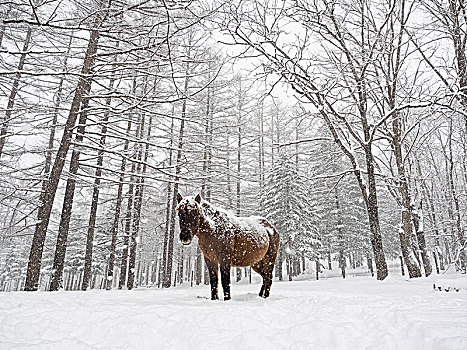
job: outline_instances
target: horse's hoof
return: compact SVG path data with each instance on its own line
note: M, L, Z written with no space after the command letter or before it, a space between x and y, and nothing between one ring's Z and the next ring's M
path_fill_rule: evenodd
M232 300L231 299L231 297L229 296L224 296L224 301Z
M216 294L216 296L213 296L212 295L211 300L219 300L219 298Z

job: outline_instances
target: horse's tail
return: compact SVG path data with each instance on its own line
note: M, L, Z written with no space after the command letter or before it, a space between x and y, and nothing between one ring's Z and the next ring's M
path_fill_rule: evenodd
M267 252L266 255L268 259L268 263L274 265L279 251L280 243L280 236L278 232L275 228L268 220L264 219L262 219L262 224L265 228L268 234L269 240L269 247Z

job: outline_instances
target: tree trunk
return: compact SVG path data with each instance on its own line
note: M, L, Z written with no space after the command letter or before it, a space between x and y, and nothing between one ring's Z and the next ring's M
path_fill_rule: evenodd
M42 183L42 187L41 192L45 191L48 181L48 177L50 174L50 169L52 165L52 156L54 145L55 136L58 118L59 111L62 100L63 88L65 78L63 75L60 79L57 91L54 97L55 102L53 115L52 120L51 130L49 135L48 146L46 153L45 165L44 170L44 179ZM71 50L73 36L70 36L67 51L64 60L63 65L63 69L66 70L67 66L68 56Z
M34 234L29 257L25 287L25 291L37 291L38 285L43 249L48 226L55 196L59 181L70 145L73 130L82 100L85 88L90 82L89 74L96 56L97 46L99 39L99 31L94 29L91 33L80 77L75 92L58 151L51 172L46 190L41 193L40 198L40 205L37 216L37 222Z
M378 210L378 206L376 184L374 166L374 160L369 146L365 151L366 155L367 172L368 182L368 199L367 208L370 226L370 240L372 244L373 252L375 259L377 274L377 280L383 280L387 277L388 273L387 265L383 249Z
M265 180L265 161L264 138L264 108L263 104L264 102L262 98L260 106L259 119L259 148L258 152L259 158L258 156L259 164L259 184L260 188L259 189L261 194L263 193ZM263 205L261 200L260 207L261 212L264 210Z
M404 265L404 260L402 256L399 256L400 260L401 270L402 276L405 276Z
M433 252L434 262L435 260L436 273L439 274L440 272L438 261L438 257L436 253L437 252Z
M127 285L128 289L132 289L134 282L134 271L136 259L137 242L136 240L138 236L140 224L142 203L143 199L145 181L145 177L147 169L147 164L149 153L149 144L151 132L152 124L152 117L150 117L148 130L147 133L146 143L144 152L143 165L142 172L138 171L140 174L136 190L134 213L133 228L131 240L130 254L129 269L129 276ZM145 117L143 114L142 121L142 126L140 134L142 138L143 134ZM142 145L140 145L140 149L138 157L138 160L141 161L142 155Z
M187 106L187 101L184 97L182 104L179 133L177 154L175 170L175 176L174 180L172 201L170 223L170 228L168 237L167 262L166 273L164 287L169 288L171 285L171 280L173 260L173 256L174 238L176 217L177 197L180 178L181 167L183 151L185 123ZM185 97L188 92L189 80L189 75L188 75L190 66L187 60L185 72L184 95Z
M236 173L237 178L236 185L236 214L237 216L241 216L241 139L241 133L240 118L238 121L239 124L238 129L237 151L237 175Z
M319 260L317 257L315 263L316 276L316 280L319 280L320 264Z
M91 272L94 235L96 221L102 171L102 167L103 163L107 132L107 124L109 120L110 113L111 97L107 97L106 102L107 110L106 110L102 119L101 131L101 135L99 143L99 150L97 156L97 160L91 205L90 215L89 217L87 234L85 256L85 260L83 272L83 285L87 288L88 283ZM109 90L112 92L115 81L115 71L113 71L109 83ZM118 48L118 41L117 46Z
M337 239L339 246L339 267L341 270L341 274L344 279L345 279L346 275L346 271L345 270L346 266L346 262L344 252L344 236L342 230L342 225L340 205L337 189L337 186L334 186L335 205L338 217L337 218L337 229L338 233L337 235Z
M134 201L134 186L136 162L132 162L131 174L128 192L127 197L127 209L125 217L124 242L122 252L122 257L120 269L120 273L119 284L118 289L122 289L126 284L127 279L128 257L130 236L131 232L132 214L133 207ZM139 134L139 125L136 133Z
M425 276L428 277L432 272L432 268L430 260L428 255L423 227L423 222L422 207L421 202L418 211L413 206L411 209L413 223L415 232L417 237L418 245L420 251L425 272Z
M0 129L0 158L1 158L4 146L6 142L7 134L10 123L11 123L12 113L21 78L21 74L19 71L23 70L24 65L27 54L25 53L28 49L30 43L32 31L31 27L28 27L24 44L23 45L23 51L20 58L17 68L18 71L15 75L12 88L9 96L7 105L2 123Z
M48 142L48 148L46 154L45 164L44 171L44 179L42 182L42 187L41 192L44 192L46 189L48 181L48 177L50 174L50 170L52 163L52 154L54 145L55 135L59 111L59 108L61 104L62 94L63 89L64 77L61 77L55 97L55 106L52 121L51 129ZM58 274L58 277L62 278L62 272L57 271L54 267L51 278L50 290L59 290L54 284L54 276ZM65 71L67 66L67 60L71 47L73 36L70 36L67 52L63 64ZM64 254L63 256L61 269L63 272L63 264ZM59 283L61 286L61 281ZM57 249L56 252L57 255Z
M371 257L367 257L367 261L368 269L370 270L372 278L373 276L374 278L373 262Z
M89 104L89 98L85 97L83 101L79 120L79 124L75 138L75 147L73 150L70 162L69 175L67 181L58 233L53 265L53 276L51 284L51 291L58 291L62 284L62 276L67 246L67 241L73 204L76 181L79 165L79 159L80 155L79 144L82 144L84 138L85 126L87 121L87 117ZM89 95L91 88L90 83L86 86L84 94Z
M13 7L12 3L10 3L4 13L0 13L0 16L2 16L2 18L8 18L9 14L10 14ZM2 46L3 38L5 30L5 24L4 24L0 26L0 47ZM0 283L0 291L2 287L2 286Z
M162 280L165 281L166 277L167 255L168 240L170 228L171 212L172 192L171 188L172 182L171 184L170 179L167 183L167 190L166 213L166 217L163 246L162 257L161 271L160 275ZM171 168L172 166L173 142L174 130L174 119L172 115L171 122L170 133L169 156L169 162L168 167Z
M114 270L116 250L116 246L121 207L123 199L123 186L125 177L126 163L126 155L128 151L129 145L129 140L132 124L132 116L130 115L127 123L126 136L123 152L123 155L120 168L119 182L116 201L114 218L110 234L111 238L111 241L107 271L106 289L109 290L111 289L113 284L114 278L113 270Z
M184 280L184 265L185 261L184 252L183 246L180 247L179 270L179 284L182 284Z
M128 276L128 268L130 245L132 222L132 214L134 209L135 201L134 193L135 189L134 187L136 167L137 160L134 155L132 162L130 181L128 188L128 192L127 209L125 216L124 243L123 241L122 257L120 269L119 284L118 288L121 289L126 285ZM137 126L135 133L135 137L136 139L140 138L143 127L141 115L138 119ZM137 78L134 76L132 90L136 94L137 84ZM134 145L135 151L134 153L138 153L139 146L137 143Z
M277 259L277 262L275 266L276 270L276 277L278 277L279 281L282 281L283 279L282 267L283 263L283 251L282 247L280 247Z
M412 278L421 277L421 272L419 266L415 263L412 248L412 225L411 220L412 216L411 201L403 160L402 149L402 134L400 116L396 115L392 123L393 130L392 143L395 156L395 160L398 174L399 190L402 205L401 224L401 228L399 231L399 235L402 255L408 271L409 277Z
M196 251L196 285L197 285L201 284L202 280L202 254L199 246L198 244Z
M433 200L430 192L427 185L426 185L425 181L422 181L422 191L424 199L426 204L429 208L428 213L429 218L431 219L432 227L433 233L434 231L435 250L439 255L439 262L441 267L444 271L444 265L443 258L441 253L440 240L440 235L438 223ZM418 172L419 177L421 177L421 171L419 162L417 162Z
M226 175L227 179L226 180L227 184L228 210L233 209L232 192L231 180L230 175L230 144L229 135L227 132L226 137L226 158L225 156L226 162Z
M462 222L460 212L460 207L456 189L454 182L454 164L452 146L452 134L453 130L452 123L452 119L449 119L448 151L449 152L447 161L448 161L449 166L447 170L448 179L452 200L454 203L454 212L459 249L460 249L459 256L461 268L465 271L467 268L467 255L465 251L466 246L466 242L462 226Z

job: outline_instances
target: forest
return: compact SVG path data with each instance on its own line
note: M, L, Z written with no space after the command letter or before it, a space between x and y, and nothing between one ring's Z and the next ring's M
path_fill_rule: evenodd
M209 284L209 276L198 244L183 247L178 238L177 193L187 196L200 194L202 198L239 216L262 215L275 225L282 242L275 270L276 280L318 279L332 270L345 279L350 274L364 274L383 281L390 274L404 275L413 279L450 270L466 274L467 182L467 18L464 0L204 0L3 0L0 5L0 291L9 291L170 288L179 284L192 285ZM236 282L252 280L251 268L231 269Z

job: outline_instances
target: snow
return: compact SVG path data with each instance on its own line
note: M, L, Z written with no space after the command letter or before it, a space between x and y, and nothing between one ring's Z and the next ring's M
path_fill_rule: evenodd
M232 301L212 301L205 298L209 295L209 286L189 287L185 285L164 290L140 288L129 291L114 291L94 290L86 292L22 292L0 293L0 349L241 349L467 349L467 288L456 292L433 291L433 283L440 280L439 276L414 280L406 280L399 277L390 277L381 282L368 277L332 278L315 281L273 282L270 299L258 298L259 284L232 284ZM452 275L443 282L466 286L467 276Z

